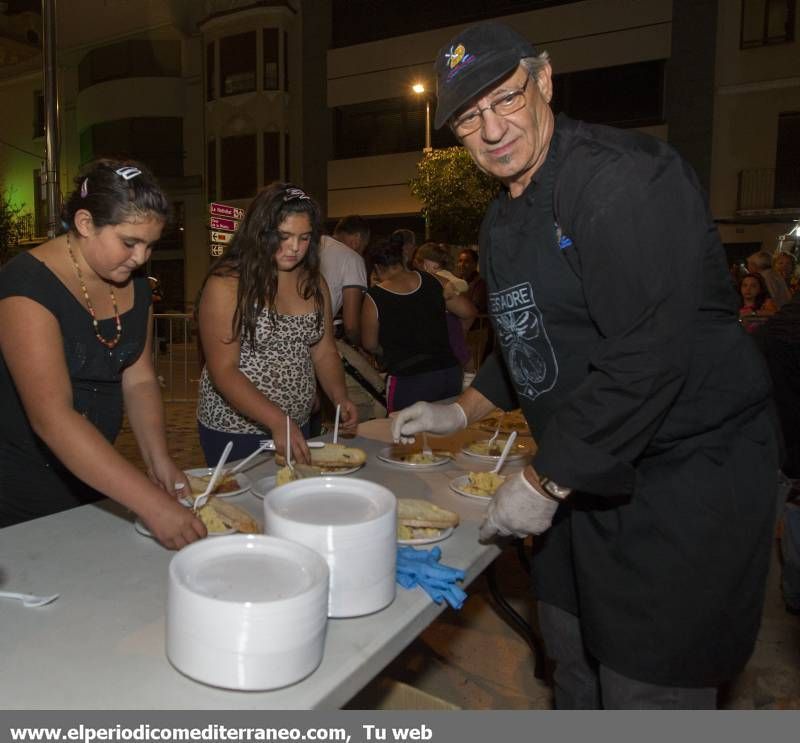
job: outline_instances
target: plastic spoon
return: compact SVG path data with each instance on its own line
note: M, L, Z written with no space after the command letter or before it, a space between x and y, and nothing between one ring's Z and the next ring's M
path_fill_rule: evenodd
M286 446L285 457L286 465L294 475L294 468L292 462L292 451L290 433L291 435L291 425L290 418L287 414L286 419Z
M229 441L226 446L216 466L206 489L201 495L195 497L193 507L195 512L199 510L207 501L211 495L222 473L222 470L233 447L233 441Z
M338 440L338 432L340 416L340 408L341 408L340 404L337 404L335 416L334 430L333 437L333 444L336 444Z
M497 463L492 471L494 473L499 473L517 437L517 432L512 430Z
M21 593L0 591L0 599L4 598L8 599L19 600L23 602L23 606L28 607L39 607L51 603L60 597L60 594L55 594L48 596L41 596Z

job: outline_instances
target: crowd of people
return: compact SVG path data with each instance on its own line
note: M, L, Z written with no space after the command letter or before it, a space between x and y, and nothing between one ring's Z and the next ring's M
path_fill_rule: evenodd
M557 707L710 708L718 686L740 671L754 647L774 530L779 464L790 478L800 478L800 437L794 427L800 408L800 294L793 256L757 251L738 280L739 308L725 266L724 253L693 170L667 144L640 134L575 121L551 111L553 84L550 57L505 25L489 22L464 30L437 54L437 127L448 125L478 166L503 186L486 213L477 250L418 240L403 227L384 237L372 235L367 220L351 214L324 236L321 206L297 184L274 182L254 197L227 251L210 266L196 301L196 318L203 359L197 414L198 436L209 465L232 440L232 458L244 458L267 436L298 462L311 461L307 441L323 399L339 409L342 432L355 432L359 414L349 395L337 342L360 348L386 376L386 402L395 441L411 441L418 433L452 434L497 408L520 408L538 437L534 461L504 483L490 503L480 538L534 536L533 585L546 649L555 662L554 687ZM109 497L134 511L162 544L175 550L206 535L204 525L176 497L186 478L168 454L159 387L152 364L152 290L142 270L169 216L168 199L142 163L102 159L84 168L64 206L64 233L13 259L0 272L0 393L5 410L0 427L0 527ZM495 348L463 390L464 371L477 371L466 338L478 316L492 317ZM125 409L148 469L142 474L113 449ZM774 396L782 428L782 453L770 410ZM652 268L646 283L635 269L644 262Z

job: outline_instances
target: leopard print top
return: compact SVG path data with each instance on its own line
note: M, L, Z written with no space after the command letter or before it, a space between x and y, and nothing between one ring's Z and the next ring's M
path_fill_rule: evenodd
M268 312L264 310L258 318L256 328L255 351L247 340L241 343L239 367L243 374L274 404L290 416L299 427L309 420L316 387L315 375L309 348L321 340L323 331L317 312L300 315L275 315L275 327L270 321ZM227 433L268 434L267 430L257 422L243 416L230 407L211 381L206 368L201 373L197 419L206 427Z

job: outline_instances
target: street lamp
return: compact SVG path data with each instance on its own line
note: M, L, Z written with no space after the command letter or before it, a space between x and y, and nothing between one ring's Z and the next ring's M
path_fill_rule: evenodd
M431 143L431 132L430 109L430 98L426 95L425 102L425 144L423 152L427 154L432 150ZM424 84L420 82L416 82L412 87L413 92L418 95L422 95L426 93L426 89Z

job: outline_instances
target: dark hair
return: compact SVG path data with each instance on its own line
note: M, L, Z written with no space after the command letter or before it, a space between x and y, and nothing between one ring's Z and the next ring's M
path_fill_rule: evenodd
M170 203L151 172L142 164L132 160L98 159L87 164L74 180L75 188L66 200L61 213L62 221L67 230L73 229L75 216L78 210L85 209L91 214L94 225L98 228L110 225L116 225L137 216L154 215L166 221L170 215Z
M446 244L441 243L427 242L420 246L414 256L424 260L426 259L438 263L441 269L450 270L452 266L452 260L449 248Z
M311 238L308 250L302 262L305 274L298 287L303 299L313 298L318 317L317 328L322 325L324 304L320 278L320 241L322 221L320 209L316 201L292 184L276 181L260 191L248 208L227 252L211 266L200 289L201 294L209 276L234 277L238 278L237 305L232 322L232 338L245 337L254 349L257 319L264 309L268 310L271 323L275 323L275 303L278 277L276 268L275 255L280 246L279 226L292 214L307 214L311 227Z
M334 229L334 235L339 232L360 236L366 245L369 241L371 232L369 225L364 218L358 215L349 215L340 219L337 223Z
M761 309L764 303L770 296L765 282L762 276L758 273L747 273L739 280L739 290L742 306L744 306L744 299L741 293L742 284L747 279L755 279L759 285L759 292L755 300L754 307L756 310Z
M459 251L459 255L465 253L469 254L475 263L478 264L479 262L479 256L478 252L471 248L464 248Z
M403 242L402 237L394 234L389 238L382 238L376 241L366 249L364 256L367 271L367 275L370 275L376 266L383 268L396 265L404 266Z

